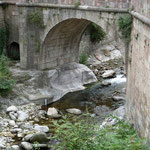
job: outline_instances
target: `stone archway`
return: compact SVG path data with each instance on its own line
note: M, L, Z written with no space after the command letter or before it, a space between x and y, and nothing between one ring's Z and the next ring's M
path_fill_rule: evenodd
M91 22L91 21L83 19L79 19L71 18L73 19L68 19L59 23L52 28L48 33L43 43L42 48L40 52L39 67L40 65L39 69L52 69L60 65L72 62L78 62L79 56L79 46L82 35L86 28Z
M18 43L16 42L12 42L9 47L7 51L7 54L10 59L16 60L20 60L20 48Z

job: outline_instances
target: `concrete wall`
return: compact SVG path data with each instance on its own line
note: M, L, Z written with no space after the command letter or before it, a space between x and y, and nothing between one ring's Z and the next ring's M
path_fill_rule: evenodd
M130 44L128 64L128 71L127 92L127 101L126 106L127 118L133 123L135 127L138 131L141 136L144 136L150 138L150 81L150 30L150 25L147 25L140 20L136 18L135 17L133 21L132 40ZM132 0L132 5L135 11L136 11L145 16L150 17L150 11L149 13L150 7L150 1L148 0Z

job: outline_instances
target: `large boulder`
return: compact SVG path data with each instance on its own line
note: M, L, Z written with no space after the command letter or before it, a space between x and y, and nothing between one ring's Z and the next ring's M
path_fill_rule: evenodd
M56 68L52 70L38 71L21 70L21 69L14 67L10 68L13 73L13 77L18 78L19 78L19 80L16 85L13 89L13 94L9 95L9 96L8 100L7 100L3 98L1 99L0 104L3 108L7 106L5 105L10 105L10 101L12 106L13 105L23 105L23 104L32 102L38 104L44 104L44 102L50 103L58 100L64 96L66 94L70 92L73 92L85 89L84 85L98 81L97 80L97 79L93 72L86 66L82 64L80 64L73 62L74 63L65 64ZM14 116L12 115L11 119L16 120ZM12 111L8 109L8 112ZM25 84L20 84L20 83L24 83ZM28 76L27 78L25 77Z
M46 133L42 132L38 132L38 133L33 134L31 138L30 139L30 140L32 143L37 142L41 143L49 141L48 140Z

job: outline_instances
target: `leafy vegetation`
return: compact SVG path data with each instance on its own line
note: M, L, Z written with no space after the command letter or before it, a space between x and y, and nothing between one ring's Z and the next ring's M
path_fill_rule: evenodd
M119 25L119 29L122 33L123 39L125 39L126 42L129 42L131 40L131 36L132 24L132 16L130 15L124 15L126 16L121 16L118 21Z
M131 126L131 125L125 122L119 120L118 124L115 126L107 127L103 129L101 129L95 125L91 123L89 119L85 121L81 120L69 122L67 118L64 118L64 119L57 121L54 122L54 126L56 127L55 135L54 139L55 138L61 142L54 147L58 150L148 150L149 148L145 145L144 144L144 139L138 137L136 132Z
M29 16L27 18L29 23L38 25L42 28L44 28L45 27L42 15L43 14L38 11L34 12L33 12L27 15Z
M81 64L87 65L88 55L87 54L83 52L80 56L79 61L80 65Z
M0 57L0 93L4 93L5 91L5 93L11 90L15 83L15 82L12 78L12 76L8 68L8 58L6 56L2 55Z
M95 23L91 23L87 28L90 34L90 38L91 42L98 42L102 40L106 37L106 34L101 27L100 27L96 24Z

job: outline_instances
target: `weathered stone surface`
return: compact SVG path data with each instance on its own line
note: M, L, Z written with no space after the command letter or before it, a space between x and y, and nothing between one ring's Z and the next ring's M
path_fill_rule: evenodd
M44 132L38 132L40 133L33 134L31 138L30 137L30 141L33 143L36 142L36 141L40 143L47 142L48 141L47 136Z
M32 150L33 148L32 144L31 144L27 142L22 142L21 144L22 148L24 148L26 150Z
M80 115L82 113L81 110L74 108L70 108L72 109L66 109L67 112L70 113L77 115Z

